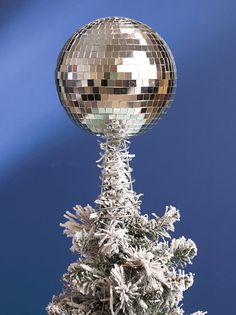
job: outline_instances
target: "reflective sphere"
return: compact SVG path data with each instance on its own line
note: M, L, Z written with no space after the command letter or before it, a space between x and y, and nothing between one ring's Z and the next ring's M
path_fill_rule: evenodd
M109 17L93 21L76 32L66 43L59 56L56 71L56 83L60 100L70 118L78 125L95 134L103 135L106 122L117 120L126 126L128 135L136 135L154 125L167 108L173 98L176 82L176 69L174 59L165 41L152 29L140 22L126 18L114 17Z

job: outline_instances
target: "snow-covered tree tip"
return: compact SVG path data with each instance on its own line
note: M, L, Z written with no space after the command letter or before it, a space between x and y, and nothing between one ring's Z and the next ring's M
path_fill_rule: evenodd
M128 151L129 143L125 137L125 133L118 123L115 127L109 126L106 140L100 144L102 152L98 163L102 170L101 175L102 186L101 193L95 202L97 207L85 206L87 207L75 206L74 213L66 212L65 217L67 221L62 226L66 235L72 238L72 251L79 254L77 261L69 266L67 272L63 277L64 288L62 294L53 298L47 309L49 315L169 315L181 315L185 314L181 306L184 291L188 289L193 283L193 274L184 272L184 267L192 262L197 253L197 248L193 241L184 237L171 240L170 232L174 230L174 223L180 220L179 210L172 206L166 207L164 214L160 217L155 214L151 216L141 214L140 205L141 205L140 196L133 192L131 170L129 163L133 156ZM202 315L207 314L199 311L191 315Z

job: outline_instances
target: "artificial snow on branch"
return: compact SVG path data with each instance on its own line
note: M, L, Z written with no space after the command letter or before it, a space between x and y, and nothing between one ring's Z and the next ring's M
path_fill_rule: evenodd
M164 214L160 217L155 214L151 216L141 214L140 205L141 205L140 196L133 191L133 181L131 175L132 170L129 164L133 157L128 151L129 145L125 129L117 120L107 126L105 141L100 143L102 153L97 165L101 168L101 193L95 202L96 208L89 206L84 207L78 206L74 207L74 213L66 212L65 217L67 221L61 225L66 235L72 238L72 251L79 254L77 261L69 266L63 277L63 292L58 296L54 296L47 308L48 315L185 315L181 305L183 294L193 283L193 274L185 272L183 268L190 264L197 253L197 248L193 241L184 237L170 240L170 232L174 230L174 223L180 220L179 210L172 206L166 207ZM207 314L199 311L191 315L202 315Z

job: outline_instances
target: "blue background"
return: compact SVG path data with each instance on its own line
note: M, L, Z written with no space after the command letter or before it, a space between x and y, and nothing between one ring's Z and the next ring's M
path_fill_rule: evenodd
M63 213L77 203L84 205L92 204L99 192L99 171L95 164L98 154L97 139L76 127L66 116L59 103L54 84L54 70L57 56L64 43L76 29L96 18L107 16L125 16L143 21L158 31L169 44L175 57L178 69L178 83L177 94L173 105L159 125L145 135L133 139L131 149L137 156L133 162L136 192L143 192L143 212L163 213L165 205L173 204L181 209L182 219L176 226L176 236L186 235L196 241L200 252L191 269L196 275L195 285L185 293L184 306L187 313L200 309L205 310L214 315L233 314L235 309L235 278L236 274L235 229L236 212L235 205L236 152L235 143L236 128L235 85L235 50L236 0L152 0L86 1L82 0L20 1L0 1L0 89L0 186L1 213L0 226L0 315L45 315L44 309L53 294L61 290L60 279L68 264L76 259L69 251L70 241L63 236L58 224L63 221Z

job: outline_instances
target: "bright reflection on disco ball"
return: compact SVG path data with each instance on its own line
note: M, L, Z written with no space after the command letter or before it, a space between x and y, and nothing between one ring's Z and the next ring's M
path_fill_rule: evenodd
M176 69L174 59L165 41L153 30L143 23L126 18L110 17L93 21L76 32L66 43L59 56L56 71L56 82L60 100L69 117L78 125L95 134L103 135L106 122L118 120L126 126L129 135L136 135L153 126L166 110L173 98L176 82Z

